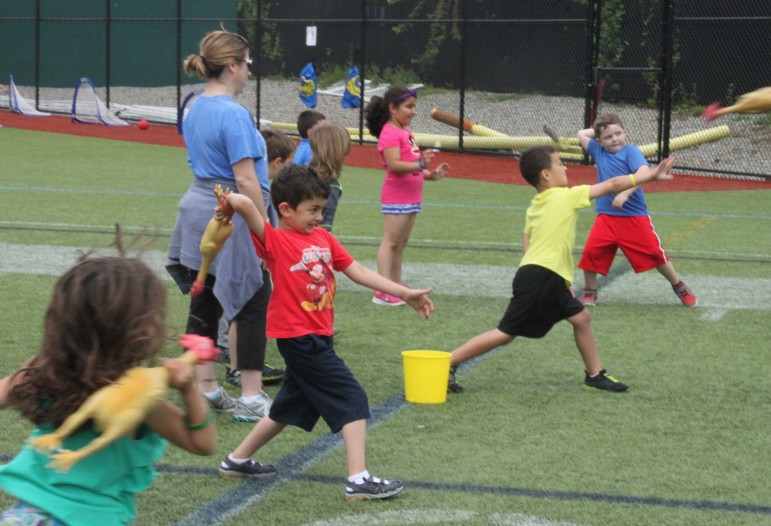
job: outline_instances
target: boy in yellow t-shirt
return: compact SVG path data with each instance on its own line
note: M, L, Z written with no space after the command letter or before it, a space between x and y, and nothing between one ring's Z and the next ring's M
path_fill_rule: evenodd
M590 208L592 199L612 193L617 193L647 182L673 178L669 171L674 163L674 158L667 158L649 173L640 176L616 177L591 186L585 185L568 188L567 169L561 162L558 152L552 146L535 146L524 151L520 159L520 170L523 178L537 190L526 213L523 246L524 255L513 280L513 296L506 311L497 328L475 336L452 352L448 392L462 392L463 388L457 384L455 375L458 365L510 342L517 336L540 338L546 335L554 324L564 319L573 325L576 344L583 360L586 373L584 383L585 389L624 392L628 386L607 375L600 362L588 312L581 302L576 299L571 287L574 271L572 251L575 245L576 225L579 208Z

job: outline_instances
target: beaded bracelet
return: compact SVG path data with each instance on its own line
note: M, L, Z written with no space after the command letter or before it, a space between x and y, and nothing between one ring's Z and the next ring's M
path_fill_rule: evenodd
M203 429L207 427L211 423L212 419L212 414L210 408L207 412L207 416L202 422L195 424L191 424L187 419L187 415L185 418L185 426L188 430L195 431Z
M422 158L421 158L417 160L420 170L424 170L427 168L425 164L423 162Z

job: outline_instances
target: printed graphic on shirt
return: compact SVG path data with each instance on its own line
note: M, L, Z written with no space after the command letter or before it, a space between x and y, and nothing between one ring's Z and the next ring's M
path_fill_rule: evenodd
M420 159L420 150L414 135L410 134L409 136L409 140L411 148L411 154ZM417 171L412 175L418 175L422 174L422 170Z
M304 272L308 277L305 293L306 299L300 303L304 310L311 312L334 308L333 301L336 284L334 273L330 266L332 256L329 247L312 246L303 250L302 260L289 268L293 272Z

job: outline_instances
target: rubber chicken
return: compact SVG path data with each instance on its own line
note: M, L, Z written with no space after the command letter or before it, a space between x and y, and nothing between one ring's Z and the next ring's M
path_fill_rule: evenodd
M203 291L208 270L212 262L220 251L231 234L233 227L230 221L224 222L213 217L209 222L202 237L199 247L202 257L201 265L196 278L191 287L191 296L196 297ZM232 192L227 188L224 192L220 185L216 185L214 191L220 206L226 207L225 202L226 197Z
M131 368L113 383L96 391L51 434L41 436L31 440L30 445L36 450L49 453L55 451L51 456L52 461L48 466L65 473L76 463L87 456L103 448L123 436L132 435L149 414L165 396L168 389L169 371L163 366L149 368L139 367ZM191 334L180 336L179 343L188 350L179 358L191 364L217 360L219 352L210 338ZM102 434L79 450L73 451L60 449L62 440L76 431L88 420L92 420L94 428Z
M759 113L771 109L771 85L742 95L734 105L723 108L717 102L706 107L702 113L702 117L711 121L718 117L727 113Z

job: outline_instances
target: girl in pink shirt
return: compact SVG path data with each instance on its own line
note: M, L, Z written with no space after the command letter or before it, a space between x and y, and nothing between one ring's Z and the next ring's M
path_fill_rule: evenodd
M417 213L422 210L423 180L438 180L445 176L449 168L448 163L442 163L434 170L428 169L435 152L429 148L421 152L409 125L416 112L417 91L399 86L392 86L382 97L374 96L364 111L368 130L378 138L378 149L386 174L381 193L381 211L384 215L384 233L377 255L378 273L395 282L401 283L403 253L415 223ZM376 291L372 300L375 304L393 306L405 305L403 300L385 293Z

